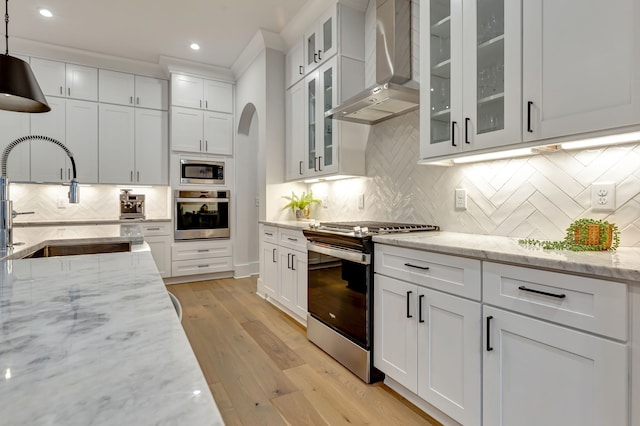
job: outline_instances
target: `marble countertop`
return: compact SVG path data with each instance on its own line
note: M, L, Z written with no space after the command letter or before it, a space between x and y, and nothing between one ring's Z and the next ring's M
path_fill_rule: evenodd
M305 229L309 228L310 223L315 222L312 220L304 220L296 221L298 220L288 221L274 221L260 220L259 223L270 226L280 227L283 228L297 230Z
M18 227L45 226L66 226L89 225L121 224L134 223L145 223L166 222L170 222L172 218L146 218L144 219L93 219L83 220L61 221L39 221L33 222L26 220L20 221L14 220L13 224L14 228Z
M134 424L179 425L223 425L222 418L175 311L150 252L137 249L146 245L140 244L131 252L0 261L0 424L21 425L115 425ZM14 228L14 241L25 241L30 248L41 246L44 241L131 241L141 237L134 224L89 226Z
M613 252L580 252L549 250L519 245L517 238L448 232L415 232L413 233L380 235L372 237L374 242L403 247L432 251L447 254L471 257L483 260L514 264L521 266L527 266L625 281L631 281L640 283L640 248L620 248Z

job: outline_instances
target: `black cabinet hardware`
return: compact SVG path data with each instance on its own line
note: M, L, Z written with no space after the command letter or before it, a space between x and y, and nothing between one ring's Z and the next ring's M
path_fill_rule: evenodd
M423 270L428 270L431 268L422 266L416 265L414 265L410 263L405 263L404 265L408 267L415 268Z
M493 316L487 316L486 321L486 350L489 351L493 351L493 347L491 347L490 336L490 323L493 318Z
M553 297L561 299L563 299L567 296L564 294L558 294L537 290L528 288L524 286L519 286L518 289L524 291L542 295Z
M533 133L532 124L531 125L532 118L531 120L532 107L533 103L532 101L528 101L527 110L527 130L528 132Z
M291 268L294 272L296 270L295 267L295 254L291 254Z
M425 296L424 295L420 295L419 298L419 323L424 323L422 307L423 307L423 303L422 303Z
M276 248L273 248L272 251L272 262L275 263L277 262L276 257Z
M410 296L412 293L412 291L407 291L406 294L406 317L408 318L410 318L414 317L410 314Z
M455 142L455 128L456 122L454 121L452 121L451 126L451 134L452 146L456 147L457 146Z
M465 118L465 142L466 144L470 144L472 142L470 142L468 137L469 131L468 125L470 121L470 118Z

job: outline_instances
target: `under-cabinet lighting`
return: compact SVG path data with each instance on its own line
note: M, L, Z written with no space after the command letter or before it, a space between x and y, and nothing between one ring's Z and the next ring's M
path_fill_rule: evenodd
M531 148L519 148L521 149L516 149L504 151L481 154L452 159L453 163L458 164L462 164L474 162L487 161L509 158L527 156L532 155L536 152Z
M316 183L326 181L331 181L348 179L357 177L358 176L346 175L333 175L335 176L330 176L319 178L308 179L304 180L304 183L310 184L311 183Z
M316 178L314 179L308 179L304 180L304 183L310 184L311 183L317 183L321 181L321 179Z
M570 150L575 149L582 149L624 143L640 141L640 132L631 132L622 134L605 136L563 143L561 145L562 149Z

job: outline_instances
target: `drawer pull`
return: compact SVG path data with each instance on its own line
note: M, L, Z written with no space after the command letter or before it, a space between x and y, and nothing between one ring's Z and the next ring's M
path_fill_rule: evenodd
M199 265L196 267L201 268L205 268L210 266L208 265Z
M543 295L557 298L562 299L563 299L567 296L564 294L559 294L551 293L533 289L528 288L524 286L519 286L518 289L520 290L529 292Z
M269 232L265 232L265 235L272 236L273 236L273 234Z
M412 291L407 291L406 294L406 317L408 318L410 318L414 317L410 314L410 296L412 293Z
M487 316L486 321L486 350L489 351L493 351L493 347L491 346L490 331L490 323L493 318L493 316Z
M428 270L431 268L417 265L414 265L410 263L405 263L404 265L408 267L416 268L419 269L424 270Z
M425 322L423 318L423 308L422 303L425 296L426 295L419 295L419 323L423 323Z
M147 228L148 231L158 231L162 228L158 227L154 227L150 228Z
M200 253L205 252L209 252L209 249L199 249L196 251Z
M272 251L272 263L276 263L277 262L276 255L276 248L273 248Z
M290 241L296 242L299 240L296 238L292 238L288 237L287 239Z

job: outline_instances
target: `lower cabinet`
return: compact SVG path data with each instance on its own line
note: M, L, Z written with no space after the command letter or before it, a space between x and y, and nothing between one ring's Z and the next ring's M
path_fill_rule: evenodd
M627 349L626 345L499 309L485 306L483 312L486 324L483 364L483 396L484 402L483 425L516 425L520 426L559 425L628 425Z
M145 242L149 245L151 253L160 274L162 278L171 277L171 244L173 240L171 233L171 222L161 223L155 223L142 223L141 228Z
M306 239L300 230L294 230L265 225L261 225L261 254L260 277L257 292L269 300L302 323L306 323L307 309L307 274L308 258L306 248Z
M374 365L389 377L460 423L466 425L479 425L481 414L481 354L479 344L481 336L481 307L480 303L381 275L376 273L374 285L375 290L374 307Z
M232 243L228 240L206 240L208 241L186 242L178 242L173 244L171 253L172 263L172 277L233 271L232 250Z

